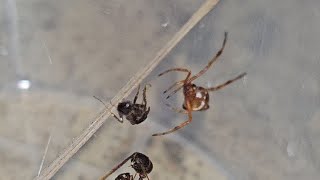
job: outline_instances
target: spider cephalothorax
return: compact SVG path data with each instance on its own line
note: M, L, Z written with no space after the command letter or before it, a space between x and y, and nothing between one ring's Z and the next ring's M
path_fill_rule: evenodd
M192 111L203 111L209 109L209 91L214 91L218 90L239 79L245 76L247 73L243 73L232 79L227 81L220 85L214 87L206 88L191 83L196 79L201 76L207 71L223 52L227 39L227 32L225 32L224 40L221 48L213 58L213 59L209 61L208 65L198 73L192 76L191 75L191 71L187 69L183 68L175 68L167 70L158 75L161 76L169 72L175 71L186 72L187 74L186 78L182 80L175 83L163 92L166 93L176 87L176 89L170 93L167 97L167 99L178 91L183 88L184 101L183 105L183 109L179 109L173 108L168 104L167 104L170 108L179 113L183 113L188 115L188 120L166 132L153 134L153 136L159 136L171 133L177 130L182 128L188 124L192 121Z
M115 179L116 180L133 180L133 176L129 173L121 173L123 174L119 174Z
M131 159L131 165L134 170L143 178L145 178L147 174L151 172L153 168L153 165L150 159L145 155L141 153L137 152L135 153L134 153Z
M126 101L119 103L117 107L117 111L119 112L120 116L127 115L132 111L133 105L131 101Z

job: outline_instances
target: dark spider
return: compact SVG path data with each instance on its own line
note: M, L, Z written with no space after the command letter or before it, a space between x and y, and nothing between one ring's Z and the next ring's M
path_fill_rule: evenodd
M114 179L117 180L134 180L136 175L134 176L129 173L123 173L119 175ZM141 178L140 176L138 180L143 180L142 176Z
M146 178L149 180L148 174L152 171L153 167L153 165L150 159L145 155L141 153L137 152L134 153L128 157L115 167L112 170L102 177L101 176L101 180L105 180L108 177L118 169L122 166L129 160L131 160L131 166L136 172L136 174L134 176L129 173L123 173L119 175L118 176L115 180L133 180L138 173L139 177L139 180L142 180Z
M175 87L177 88L167 96L167 99L178 91L183 88L184 101L183 105L183 109L177 109L172 107L168 104L165 105L169 106L174 111L179 113L183 113L188 115L188 120L166 132L153 134L152 136L159 136L171 133L177 130L182 128L187 125L192 121L192 111L203 111L209 109L209 91L216 91L241 78L247 74L243 73L233 79L229 80L222 84L214 87L208 88L201 87L194 84L191 82L193 81L202 75L207 71L223 52L227 39L227 33L225 31L223 44L221 48L205 68L195 75L191 77L191 71L187 69L183 68L173 68L165 71L157 76L161 76L169 72L175 71L186 72L187 74L186 79L182 80L175 83L162 93L166 93Z
M117 180L134 180L133 174L132 176L130 173L123 173L119 175L114 179Z
M115 115L115 114L111 112L111 115L115 118L121 123L123 123L123 119L124 115L125 117L132 125L139 124L146 120L150 110L150 107L147 108L146 91L147 86L151 86L152 85L148 84L144 87L143 92L143 99L142 104L140 104L136 103L139 93L140 89L140 85L139 84L138 90L134 98L133 102L129 101L124 101L119 103L117 107L117 112L118 110L119 117ZM101 100L94 96L95 98L101 102L106 106L104 102L101 101Z

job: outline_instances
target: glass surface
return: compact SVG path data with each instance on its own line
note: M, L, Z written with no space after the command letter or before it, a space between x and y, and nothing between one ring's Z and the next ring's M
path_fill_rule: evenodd
M320 57L319 53L320 39L320 0L293 0L269 1L257 0L235 1L223 0L188 34L144 81L153 84L146 95L152 110L147 120L141 124L133 126L127 121L121 124L111 117L93 137L52 179L97 179L133 152L139 151L149 156L155 166L149 179L241 179L317 179L320 175ZM0 8L0 83L0 179L32 179L37 176L48 141L49 145L43 165L44 169L89 125L104 106L92 96L97 96L107 103L112 99L131 77L152 59L160 48L175 34L204 1L180 0L138 0L134 1L110 0L51 1L47 0L2 0ZM246 77L216 92L210 93L209 110L193 113L193 121L185 128L163 137L150 137L153 133L165 131L186 120L187 115L175 113L166 107L165 102L179 108L183 102L182 90L167 101L162 93L168 86L184 77L185 73L171 73L157 79L156 74L173 67L189 68L193 73L200 71L221 47L224 31L229 31L229 38L222 56L205 74L194 82L199 86L212 87L245 72L249 73ZM128 163L114 173L111 179L123 172L133 172ZM136 89L128 99L132 100Z

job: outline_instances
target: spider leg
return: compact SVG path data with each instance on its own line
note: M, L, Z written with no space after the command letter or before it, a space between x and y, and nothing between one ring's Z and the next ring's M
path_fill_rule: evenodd
M172 85L166 90L162 93L167 93L168 91L172 89L176 86L182 84L180 83L184 84L187 80L188 81L191 75L191 71L187 69L183 68L174 68L167 70L162 73L161 73L157 76L161 76L169 72L176 71L187 72L187 75L185 79L177 82ZM173 92L168 96L167 95L166 99L170 98L170 96L174 94L184 86L181 86Z
M149 180L148 174L147 174L145 169L141 164L140 166L143 172L143 176L142 177L140 173L139 175L139 179L143 179L145 175L146 178L147 177L148 180Z
M162 133L158 133L151 135L154 136L160 136L168 134L180 129L189 124L192 120L192 112L190 103L188 101L187 106L188 120L175 127L168 131Z
M185 68L171 68L173 69L169 69L159 74L158 76L161 76L167 73L174 71L187 72L189 77L191 75L191 71Z
M182 86L179 87L169 94L166 98L167 99L168 99L174 94L180 90L180 89L184 87Z
M111 112L111 116L112 116L121 123L123 123L123 117L119 117L115 115L115 114Z
M166 104L165 105L173 111L178 113L187 114L188 114L188 110L187 112L186 110L173 107L168 103Z
M147 106L147 102L146 97L147 86L150 86L151 88L151 84L146 84L143 90L143 99L142 104L146 107Z
M139 83L138 89L133 101L133 104L135 104L137 100L139 93L140 89L140 85Z
M185 80L182 81L184 81L188 80L191 75L191 71L187 69L183 68L171 68L173 69L169 69L159 74L158 76L161 76L169 72L175 71L186 72L187 72L187 76L186 76ZM171 89L176 85L180 84L181 81L179 81L177 82L171 86L166 90L163 92L165 93L169 90Z
M123 123L123 118L121 117L116 116L113 112L110 111L111 116L112 116L121 123ZM92 96L99 101L107 108L108 108L104 102L100 99L95 96ZM109 103L113 106L111 102Z
M243 73L234 78L225 82L225 83L219 85L214 87L208 88L206 89L209 91L216 91L230 84L235 81L240 79L246 75L246 73Z
M116 166L110 171L102 177L101 176L100 180L104 180L108 177L118 169L122 166L136 154L134 153L128 157L119 164Z
M180 80L182 81L179 81L170 86L170 87L163 92L163 94L167 93L169 91L174 88L174 87L178 85L183 84L184 80Z
M221 48L213 58L214 59L210 60L206 67L200 71L200 72L193 76L188 80L189 83L196 79L205 73L212 65L218 58L222 53L225 47L225 46L227 39L228 34L226 31L224 34L224 40Z

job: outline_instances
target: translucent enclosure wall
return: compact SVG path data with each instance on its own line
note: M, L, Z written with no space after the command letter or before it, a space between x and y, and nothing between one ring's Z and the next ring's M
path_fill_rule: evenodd
M73 179L86 180L97 179L133 152L143 152L152 160L154 167L148 178L152 180L291 180L320 180L320 0L220 0L216 7L191 30L186 36L143 82L153 85L147 90L147 102L151 109L147 120L139 125L132 125L126 120L122 124L110 117L86 144L58 172L52 179L67 180ZM156 54L188 20L205 0L51 0L0 0L0 9L0 179L34 179L38 174L45 153L42 170L51 164L77 136L81 134L104 108L103 104L92 96L99 97L107 104L134 75L153 59ZM186 73L173 72L159 78L157 74L173 67L187 68L196 73L203 69L221 47L226 30L229 36L223 54L204 75L193 82L197 85L207 88L224 82L246 71L245 77L218 91L210 92L209 110L192 113L193 121L184 128L166 136L152 137L153 133L165 131L187 120L188 116L171 111L165 104L170 103L173 107L182 108L183 94L180 90L167 101L162 92L172 84L184 78ZM111 179L124 172L135 173L128 163L112 175ZM132 101L136 90L127 99Z

